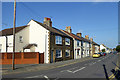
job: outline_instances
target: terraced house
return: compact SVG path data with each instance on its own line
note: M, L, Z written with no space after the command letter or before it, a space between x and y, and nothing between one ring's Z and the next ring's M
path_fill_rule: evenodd
M35 52L44 53L44 63L56 62L57 61L73 59L74 55L73 54L73 42L72 38L64 33L58 29L57 29L52 26L52 22L50 18L44 18L44 22L42 23L39 22L34 20L29 21L29 22L26 26L16 27L16 40L15 44L16 46L15 51L18 52ZM2 35L0 35L0 46L1 44L0 48L1 52L12 52L13 46L13 29L11 28L7 29L1 31Z
M73 34L72 31L71 27L69 25L68 28L67 26L65 30L60 30L62 31L66 34L72 37L74 42L74 59L78 59L84 57L90 56L90 41L88 36L87 34L85 38L82 37L82 33Z

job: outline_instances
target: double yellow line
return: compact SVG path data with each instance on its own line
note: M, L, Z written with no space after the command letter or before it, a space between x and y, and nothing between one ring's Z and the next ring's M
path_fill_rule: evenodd
M113 74L111 76L109 76L109 80L111 80L115 78L115 75ZM118 70L118 67L117 66L119 65L119 63L117 59L117 63L116 64L118 65L115 67L115 71ZM118 58L119 59L119 58Z

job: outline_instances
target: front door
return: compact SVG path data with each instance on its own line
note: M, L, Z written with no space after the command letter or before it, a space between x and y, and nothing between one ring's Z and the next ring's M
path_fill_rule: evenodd
M49 62L53 63L53 49L51 52L51 61Z

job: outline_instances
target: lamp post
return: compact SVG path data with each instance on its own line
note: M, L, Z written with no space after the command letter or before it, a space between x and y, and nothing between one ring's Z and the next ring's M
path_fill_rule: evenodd
M15 70L15 65L14 61L15 53L15 32L16 20L16 0L14 0L14 15L13 28L13 48L12 61L12 69Z

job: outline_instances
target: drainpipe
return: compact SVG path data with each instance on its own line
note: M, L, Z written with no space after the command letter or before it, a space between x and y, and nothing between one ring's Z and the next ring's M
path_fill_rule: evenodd
M6 54L8 50L7 51L8 47L8 39L6 35L5 34L6 42Z

